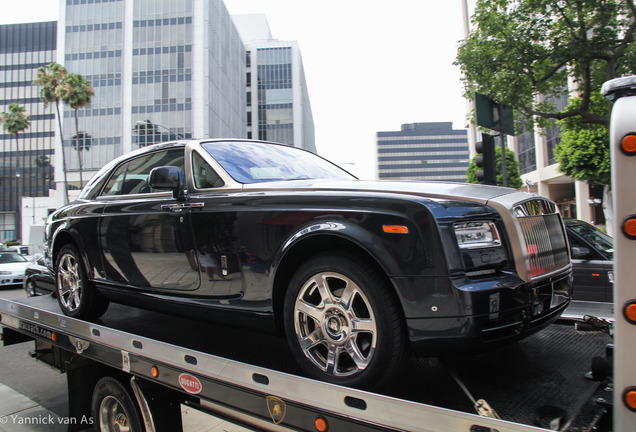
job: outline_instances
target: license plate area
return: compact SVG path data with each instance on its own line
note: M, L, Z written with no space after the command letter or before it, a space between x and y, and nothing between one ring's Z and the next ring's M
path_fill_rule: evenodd
M565 277L538 287L533 290L532 295L532 315L534 316L539 315L562 304L567 301L570 295L570 285L568 277Z
M550 284L535 288L532 293L532 315L535 316L539 315L549 310L553 307L553 299L554 295L553 286L550 282Z

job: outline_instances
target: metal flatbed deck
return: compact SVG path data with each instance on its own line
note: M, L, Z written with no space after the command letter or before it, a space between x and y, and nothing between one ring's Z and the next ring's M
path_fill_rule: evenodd
M503 420L525 425L547 427L541 413L545 406L562 409L566 417L560 422L563 430L587 430L605 410L604 405L594 403L594 395L603 391L603 384L585 378L594 357L604 356L610 336L601 332L578 333L573 325L560 322L520 342L478 355L442 359L432 358L411 359L404 371L394 382L376 391L378 395L470 414L475 414L474 405L453 376L458 376L475 399L485 399ZM224 326L113 304L105 315L94 324L179 347L295 376L302 376L283 338L267 334L258 334ZM49 296L39 296L16 301L32 308L59 313L57 301ZM314 402L320 406L320 399Z

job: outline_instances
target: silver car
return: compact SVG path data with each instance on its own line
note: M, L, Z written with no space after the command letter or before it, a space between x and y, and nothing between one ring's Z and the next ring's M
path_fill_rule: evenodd
M0 287L21 287L23 283L25 271L30 262L20 254L13 252L4 251L0 253Z

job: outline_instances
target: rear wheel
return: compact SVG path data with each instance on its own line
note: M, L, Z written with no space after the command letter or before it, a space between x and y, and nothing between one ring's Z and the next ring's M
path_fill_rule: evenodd
M89 281L79 253L77 249L74 245L69 244L64 246L61 250L58 256L56 268L56 287L58 302L63 312L68 316L84 319L93 319L98 318L105 313L108 306L108 301L99 297L93 286Z
M401 364L404 357L405 345L401 315L388 284L370 264L353 256L336 252L321 254L305 262L293 277L285 298L285 328L291 349L298 363L314 378L342 385L358 387L374 387L389 379Z
M98 430L102 432L142 432L141 417L137 409L135 401L128 390L117 380L111 377L103 377L96 385L93 394L91 404L91 408L93 419Z

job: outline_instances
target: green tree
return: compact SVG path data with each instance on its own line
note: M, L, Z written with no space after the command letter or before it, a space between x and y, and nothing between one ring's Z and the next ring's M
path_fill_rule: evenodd
M15 136L16 140L16 166L17 188L16 224L16 240L21 240L21 217L20 198L22 193L21 182L22 177L20 171L21 167L18 134L24 131L30 127L31 120L30 116L26 113L26 109L22 106L12 102L8 107L8 112L4 112L0 113L0 121L2 124L4 130Z
M75 113L75 128L76 132L75 139L79 141L80 137L78 114L79 109L84 107L89 104L91 99L94 94L94 89L89 81L79 74L69 73L62 80L56 91L56 93L63 103L74 109ZM85 147L78 142L73 146L77 149L80 179L80 187L83 186L82 170L83 172L82 153Z
M559 170L570 177L595 185L609 186L611 182L610 149L609 144L609 129L602 125L586 123L576 116L559 121L561 132L561 139L555 150L555 157L559 165ZM600 94L591 95L590 106L590 111L601 116L608 116L608 106L605 100ZM567 109L576 110L582 102L581 98L572 98Z
M60 100L58 93L58 88L61 82L68 73L66 69L57 63L53 62L45 67L40 67L37 72L37 79L32 83L41 87L40 96L44 101L46 107L51 103L55 103L59 129L62 153L61 154L64 178L64 193L65 203L68 203L68 187L66 163L64 149L64 143L61 118L59 106Z
M607 80L636 71L636 7L633 0L478 0L472 20L473 30L459 46L456 62L463 72L466 94L472 97L475 91L489 96L494 100L512 107L520 119L532 125L535 120L543 127L555 121L578 116L583 123L609 125L609 116L596 113L591 108L592 95L599 92L602 84ZM581 100L580 104L559 110L549 102L551 96L558 96L567 92L568 78L575 83Z
M602 85L606 80L636 72L636 8L634 0L478 0L472 20L474 31L460 44L456 61L464 75L466 95L472 95L476 91L513 108L518 123L548 127L560 119L566 145L562 148L560 162L567 162L562 171L575 178L593 182L605 175L610 163L607 152L594 152L603 134L602 129L609 125L609 109L599 110L595 101ZM568 87L573 87L578 97L577 103L570 103L562 110L549 101L568 93ZM593 175L594 166L568 162L566 157L593 153L597 173ZM610 229L613 219L611 197L606 186L604 196L605 215ZM579 127L584 124L601 126L600 129Z
M583 181L589 184L603 186L603 206L609 235L613 235L613 223L614 218L611 185L610 135L607 126L586 123L576 116L559 121L561 132L561 139L555 150L555 157L559 165L559 170L565 174L577 180ZM599 94L593 94L590 100L590 111L602 116L608 115L608 106L605 99ZM576 109L582 102L581 98L572 98L567 108Z
M519 169L519 164L516 159L513 151L506 147L506 168L508 184L508 187L519 189L523 186ZM496 169L496 185L503 186L503 180L501 158L501 147L495 147ZM469 166L467 172L467 183L480 183L476 178L477 167L475 161L474 157Z

